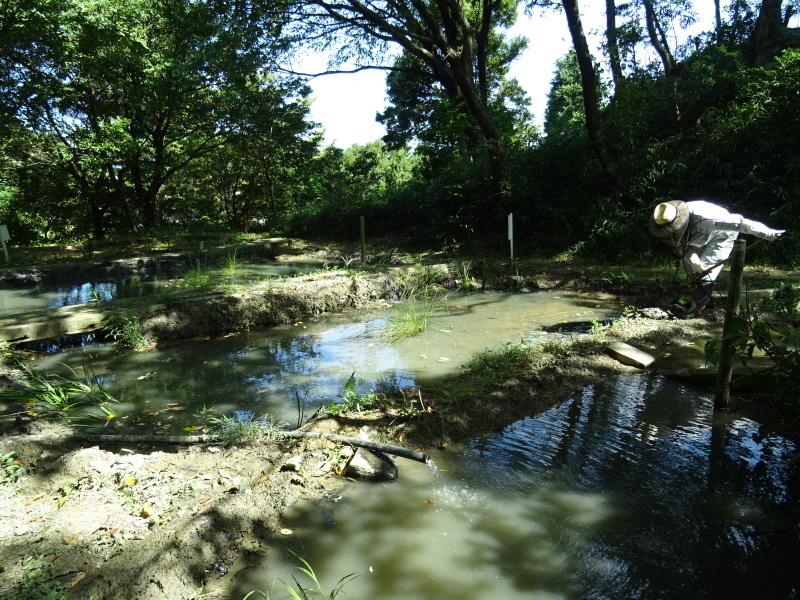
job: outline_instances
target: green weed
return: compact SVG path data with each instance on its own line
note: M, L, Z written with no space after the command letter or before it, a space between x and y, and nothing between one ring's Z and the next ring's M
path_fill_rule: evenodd
M304 587L293 574L292 578L295 586L281 580L281 582L286 588L293 600L308 600L312 595L316 595L329 598L334 599L342 592L345 585L357 577L358 574L352 573L341 578L333 589L327 594L322 591L322 587L313 569L307 561L291 550L288 551L299 560L304 565L296 568L307 576L315 587Z
M342 398L338 401L331 401L324 410L328 413L335 414L359 410L363 410L376 407L380 402L380 398L378 394L371 392L364 394L360 394L356 388L356 378L354 371L345 383Z
M140 321L138 316L115 316L109 319L108 324L103 328L118 344L129 346L135 349L142 349L147 347L150 342L144 335L141 330Z
M725 336L727 355L722 354L723 338L710 338L706 344L704 350L707 362L715 365L728 360L739 360L745 367L757 348L772 360L772 366L760 373L764 381L769 380L776 407L795 423L800 419L800 330L790 327L786 328L778 327L767 321L761 320L756 312L743 316L736 316L730 320Z
M472 260L465 260L463 261L456 261L453 266L456 273L459 284L462 291L472 291L472 283L473 279L471 273L473 264Z
M240 445L250 445L262 440L279 438L283 429L284 423L277 422L270 418L263 417L258 419L224 416L219 420L217 433L225 446Z
M780 282L775 292L771 298L761 301L757 306L762 310L768 312L773 312L781 314L793 314L800 310L800 285L795 285L785 282Z
M68 597L62 583L55 578L57 574L55 565L46 563L40 560L35 560L30 567L24 571L21 579L14 584L12 590L0 594L0 600L64 600Z
M414 270L411 271L397 281L400 289L400 297L404 299L411 299L430 296L434 293L435 285L439 282L440 274L430 266L420 266Z
M390 343L399 341L417 335L426 331L428 322L433 314L445 304L445 298L426 298L414 301L410 300L398 306L390 317L386 338Z
M234 248L234 251L227 254L225 260L223 268L223 272L228 276L234 276L240 273L242 268L243 263L237 257L237 252Z
M14 458L14 452L10 452L0 456L0 485L17 482L27 471L26 465Z
M613 284L621 284L630 285L636 281L636 277L623 271L617 272L605 271L601 274L601 278L608 283Z
M116 415L105 404L115 399L98 383L92 384L83 381L71 370L73 378L67 378L56 375L41 373L30 367L24 368L28 376L27 386L23 389L10 390L3 393L4 398L28 404L27 415L69 420L76 420L88 418L110 420ZM102 414L85 409L96 406Z

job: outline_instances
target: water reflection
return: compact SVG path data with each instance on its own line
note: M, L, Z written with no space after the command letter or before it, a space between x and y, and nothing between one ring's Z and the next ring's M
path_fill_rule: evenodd
M7 316L25 313L35 310L63 307L118 299L143 297L163 291L166 287L180 289L181 284L180 280L186 273L176 270L155 275L141 277L137 276L117 279L108 276L102 277L56 280L43 283L31 288L0 289L0 316ZM257 282L266 278L291 276L321 269L324 263L318 261L287 261L259 264L239 264L235 275L231 275L222 268L209 268L207 272L211 277L223 277L232 284L244 284Z
M757 437L758 424L739 414L728 418L726 447L717 445L711 396L703 390L683 386L658 376L628 375L607 384L586 387L562 405L536 417L523 419L498 434L434 456L447 486L433 486L426 468L402 461L400 482L387 487L360 483L349 488L344 500L328 508L331 518L322 526L306 515L291 515L289 525L298 535L290 545L302 553L325 582L334 583L341 575L356 571L362 576L347 586L348 597L419 600L509 598L577 599L762 597L795 599L800 591L800 582L794 562L800 548L798 532L797 473L784 462L798 449L792 439ZM265 585L255 569L240 581L240 592Z
M239 332L226 337L159 346L154 352L136 352L110 345L86 344L63 352L49 343L36 345L37 351L56 352L35 362L34 367L69 376L64 365L80 373L83 365L88 363L100 382L123 404L117 407L121 425L149 425L127 414L134 411L156 413L168 404L180 402L185 411L173 410L169 424L162 421L158 427L192 425L191 416L204 407L213 408L217 414L227 414L234 410L248 410L296 425L299 413L308 417L324 404L341 397L346 380L355 373L358 392L393 393L417 384L427 385L456 370L477 352L536 334L540 327L570 320L604 319L619 310L607 302L554 294L527 294L487 293L455 298L435 314L424 334L392 344L385 342L390 310L388 306L359 313L325 317L259 332Z

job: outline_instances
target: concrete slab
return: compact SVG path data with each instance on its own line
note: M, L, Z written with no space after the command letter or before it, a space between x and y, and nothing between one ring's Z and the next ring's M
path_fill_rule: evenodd
M630 345L620 342L615 341L610 343L605 350L606 353L616 360L624 364L642 369L647 368L655 362L655 357Z

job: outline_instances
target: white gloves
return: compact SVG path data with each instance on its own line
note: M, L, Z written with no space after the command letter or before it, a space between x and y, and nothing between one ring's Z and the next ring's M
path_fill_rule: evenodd
M740 226L740 230L745 233L749 233L769 241L774 241L786 231L784 230L780 230L772 229L759 222L747 219L742 219L742 222Z

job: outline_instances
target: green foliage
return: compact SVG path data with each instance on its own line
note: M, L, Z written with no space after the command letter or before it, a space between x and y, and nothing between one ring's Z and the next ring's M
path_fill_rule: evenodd
M60 579L57 578L57 572L55 564L36 559L26 566L21 579L14 583L12 590L0 594L0 600L66 600L68 595Z
M800 331L795 328L778 327L766 321L760 319L756 312L751 312L747 318L739 317L732 318L724 338L712 338L707 342L704 350L707 362L714 364L737 359L746 367L757 349L763 352L772 361L773 365L760 373L770 382L769 390L775 394L773 401L776 407L794 422L800 419ZM723 341L725 341L726 354L722 355Z
M328 237L359 239L359 217L364 215L368 236L380 236L408 226L414 207L406 202L408 186L418 177L417 168L420 159L406 148L390 149L381 142L373 142L363 146L355 145L344 151L334 147L325 148L313 163L314 175L310 177L306 191L299 204L297 213L292 215L288 228L290 232L300 235L318 235Z
M0 485L4 485L10 483L14 483L28 471L25 464L14 458L14 452L10 452L0 456Z
M8 194L17 212L31 213L34 231L18 233L44 240L50 232L62 241L87 235L103 237L107 229L132 230L143 224L153 228L161 215L188 221L203 215L234 221L243 210L284 211L308 175L305 169L316 145L312 124L306 122L309 89L296 81L263 74L272 60L274 23L270 5L247 2L247 6L152 0L122 0L111 2L42 0L43 10L32 8L30 2L18 3L3 22L3 47L19 61L2 69L3 113L14 133L14 142L0 148L4 161L14 166Z
M214 419L216 426L216 433L225 446L242 445L251 445L263 440L278 440L285 424L277 422L270 418L263 417L255 420L249 415L236 415L232 417L224 416L219 419Z
M573 135L577 133L584 135L586 121L580 73L578 63L577 54L574 50L570 50L567 55L556 61L556 72L552 81L545 114L544 130L548 137L559 137ZM598 85L602 84L598 64L596 70ZM597 91L598 97L602 97L605 91L601 87Z
M27 407L26 414L36 417L71 420L95 419L107 422L117 416L105 404L115 400L96 380L94 384L82 380L72 371L73 378L67 378L57 375L41 373L30 366L23 367L28 378L26 388L9 390L2 393L2 397L13 401L26 403Z
M793 314L800 311L800 285L795 285L782 281L778 283L778 287L771 298L761 301L757 306L762 310L768 312L773 312L781 314Z
M332 414L336 414L369 409L374 408L379 404L380 400L379 395L372 391L365 394L359 393L356 388L356 379L354 371L345 383L342 397L339 401L333 400L324 408L325 412Z
M117 342L137 350L146 348L150 343L141 330L139 316L114 316L109 319L107 324L103 329Z
M343 588L351 581L359 575L354 573L342 577L332 589L327 594L322 591L322 587L313 569L308 562L292 550L288 551L301 562L302 566L296 568L309 578L314 587L305 587L298 580L296 576L292 576L294 585L281 580L293 600L307 600L316 595L333 599L343 592ZM246 600L253 592L244 597Z

